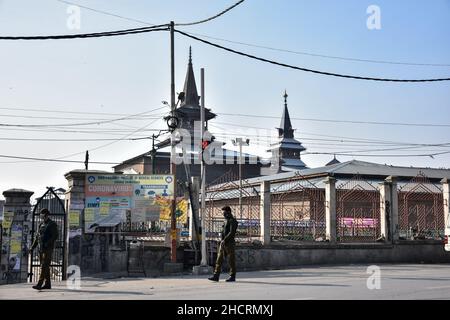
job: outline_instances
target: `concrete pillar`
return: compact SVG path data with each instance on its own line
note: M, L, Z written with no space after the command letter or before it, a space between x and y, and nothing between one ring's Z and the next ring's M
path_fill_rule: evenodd
M0 283L13 283L26 282L28 275L28 251L31 246L32 239L31 238L31 221L32 223L30 197L35 193L33 192L21 189L12 189L2 192L5 198L4 211L4 216L2 242L2 247L6 251L0 250L0 268L1 272Z
M391 238L390 223L391 225L391 183L386 181L380 183L380 210L379 214L380 224L380 232L381 236L385 241L389 241Z
M270 244L271 240L270 231L270 222L271 204L270 181L262 181L260 189L260 231L261 229L260 239L263 245Z
M336 243L336 231L337 227L336 222L336 178L328 176L324 181L325 185L325 208L326 230L326 239L331 243Z
M449 179L445 178L441 181L441 182L443 186L443 200L444 216L444 220L445 224L444 226L446 235L450 235L450 227L449 230L449 234L447 231L447 227L449 223L450 215L450 183Z
M390 218L390 229L391 239L393 242L399 240L399 214L398 199L397 182L397 178L393 176L390 176L385 179L386 182L390 184L391 194Z
M72 238L70 236L70 232L68 232L66 241L67 245L66 252L66 259L68 266L73 265L79 266L81 268L83 264L82 262L86 257L82 257L82 248L84 244L83 237L85 230L85 185L86 175L94 174L105 174L110 173L105 171L77 169L69 172L64 175L68 183L68 189L66 193L66 213L70 212L72 210L80 211L80 223L82 234L82 236L76 236Z

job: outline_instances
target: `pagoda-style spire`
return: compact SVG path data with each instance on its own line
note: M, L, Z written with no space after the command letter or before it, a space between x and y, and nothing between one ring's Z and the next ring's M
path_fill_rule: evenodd
M278 127L279 137L290 138L294 138L294 131L292 128L292 126L289 114L287 102L288 95L286 91L285 89L285 92L283 96L284 98L284 109L280 125L279 129Z
M192 50L190 46L189 53L189 60L187 72L185 80L184 89L184 99L181 104L181 106L199 107L199 101L200 97L198 95L195 79L192 62Z

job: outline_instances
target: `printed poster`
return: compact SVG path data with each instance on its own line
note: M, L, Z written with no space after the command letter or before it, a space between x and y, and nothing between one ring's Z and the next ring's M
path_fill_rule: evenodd
M170 201L173 197L174 183L172 175L132 175L110 174L105 174L101 175L90 175L86 176L85 187L85 208L84 212L85 222L85 232L94 231L94 227L99 225L106 226L113 226L126 221L126 213L128 209L131 213L131 222L141 222L158 221L161 213L163 204Z

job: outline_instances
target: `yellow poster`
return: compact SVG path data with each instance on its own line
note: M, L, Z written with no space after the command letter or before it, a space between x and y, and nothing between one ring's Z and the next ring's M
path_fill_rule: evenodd
M99 210L100 216L108 216L110 212L110 203L108 202L101 202L100 205L100 212Z
M94 220L94 208L85 208L84 212L85 218L85 222L93 222Z
M10 245L10 254L16 254L21 252L21 241L13 240L11 240Z
M2 225L4 229L8 229L11 228L12 220L13 222L14 212L11 212L9 211L4 213L4 217L3 220Z
M170 199L165 198L161 197L157 197L155 201L155 204L159 205L161 209L160 214L160 220L163 221L171 221L171 203ZM185 224L187 221L188 202L187 200L183 198L179 198L177 201L176 213L177 222Z
M69 213L69 227L79 227L80 225L80 211L76 210L70 210Z

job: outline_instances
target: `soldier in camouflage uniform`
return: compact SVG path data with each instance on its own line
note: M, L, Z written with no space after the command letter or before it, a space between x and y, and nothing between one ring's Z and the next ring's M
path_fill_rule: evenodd
M44 208L40 212L43 220L39 226L37 235L34 240L30 251L39 246L39 254L41 266L41 271L39 280L37 284L33 288L38 290L45 289L51 289L50 270L50 265L52 260L52 256L55 243L58 237L58 230L57 225L54 221L49 218L50 211Z
M219 277L221 272L224 256L228 256L228 262L230 269L230 277L225 281L230 282L234 282L236 279L235 251L235 236L237 229L238 224L237 220L233 217L230 206L226 206L222 208L223 214L225 218L225 222L223 226L222 236L222 240L220 243L219 250L214 271L214 275L208 279L215 282L219 281Z

